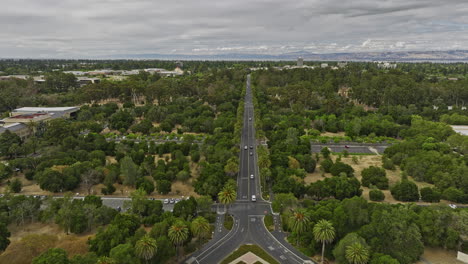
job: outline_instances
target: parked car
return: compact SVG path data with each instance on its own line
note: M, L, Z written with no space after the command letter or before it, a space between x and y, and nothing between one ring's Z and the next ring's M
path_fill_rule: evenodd
M170 202L171 204L175 203L175 202L174 198L170 198Z
M177 203L181 201L181 199L175 199L175 203Z
M449 204L449 207L453 209L456 209L457 207L457 205L453 204Z
M168 204L169 203L169 199L165 198L167 199L164 199L164 204Z

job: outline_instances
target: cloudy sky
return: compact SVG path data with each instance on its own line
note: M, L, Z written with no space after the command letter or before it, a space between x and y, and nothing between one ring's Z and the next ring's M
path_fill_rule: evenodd
M145 54L149 53L182 54L256 53L276 54L300 51L323 53L339 52L468 49L468 0L165 0L2 0L0 11L0 57L71 57L75 58L100 56L116 54Z

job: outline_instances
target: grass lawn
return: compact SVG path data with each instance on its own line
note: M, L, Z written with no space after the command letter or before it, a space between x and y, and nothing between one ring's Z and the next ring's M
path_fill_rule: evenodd
M224 226L227 230L231 230L233 226L233 219L231 215L226 215L224 221Z
M220 263L223 264L228 264L235 260L241 256L249 252L251 252L269 263L274 264L279 264L279 262L277 261L261 248L259 246L255 245L242 245L235 251Z

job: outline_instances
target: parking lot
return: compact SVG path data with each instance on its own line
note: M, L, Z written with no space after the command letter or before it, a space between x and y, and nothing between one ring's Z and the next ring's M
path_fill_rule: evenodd
M343 144L329 143L325 144L317 143L311 143L311 153L320 153L321 149L325 147L329 148L331 152L337 153L341 153L345 150L352 154L383 154L385 149L391 145L387 144L369 144L351 143Z

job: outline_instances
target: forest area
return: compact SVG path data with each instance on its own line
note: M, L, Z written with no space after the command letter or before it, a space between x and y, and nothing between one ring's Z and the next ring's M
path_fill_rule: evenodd
M246 74L251 72L257 138L266 145L256 147L264 198L273 193L272 209L281 214L283 230L289 234L288 241L308 256L320 255L324 244L324 255L328 260L347 264L346 252L350 247L364 253L365 263L378 264L415 263L427 248L468 251L468 210L459 206L468 203L468 137L455 133L449 125L468 125L466 64L400 63L397 69L380 70L372 63L351 63L340 69L327 68L278 70L271 66L283 66L290 62L183 62L188 73L174 77L161 77L143 72L121 81L107 80L82 86L77 85L75 77L62 71L103 68L130 69L149 67L174 67L174 61L44 61L12 60L0 62L0 71L6 74L37 74L42 70L46 81L37 85L32 79L0 80L0 113L5 118L14 108L26 106L81 106L75 118L53 120L30 128L34 133L25 140L8 130L0 135L0 191L0 252L0 262L17 256L16 263L59 263L70 264L105 263L176 263L211 239L216 215L211 209L213 202L230 203L221 194L232 194L236 188L235 180L239 169L239 146L242 122ZM311 142L342 142L383 143L390 145L383 154L372 158L378 162L366 165L366 157L347 152L335 153L326 148L313 154ZM104 206L101 196L126 196L130 198L123 211ZM52 227L58 235L39 233L17 237L18 230L36 226ZM163 210L163 203L155 198L168 198L184 194L188 198L176 203L172 212ZM330 231L330 237L317 239L318 227ZM249 67L270 66L269 70L250 71ZM86 197L81 200L72 198L77 191ZM446 79L458 75L458 80ZM454 210L447 204L457 204Z
M268 143L268 149L259 153L259 165L263 179L276 195L271 207L282 215L284 231L290 232L289 241L308 256L324 254L327 259L340 263L413 263L420 258L426 248L440 248L468 252L466 220L468 216L466 208L449 207L447 203L468 204L468 137L455 133L449 125L467 125L468 112L464 106L468 96L466 79L452 81L434 78L426 73L434 70L420 71L424 66L404 67L394 70L382 70L350 66L345 69L296 69L288 71L266 70L253 73L253 85L257 135L259 139ZM311 142L331 143L344 142L374 143L381 142L390 144L381 156L376 157L379 165L361 163L363 156L346 152L333 153L325 146L320 152L312 153ZM361 262L351 262L347 256L348 251L354 251ZM399 173L397 181L391 184L387 175ZM389 195L395 202L380 203ZM358 163L363 169L358 172L354 169ZM318 175L310 182L310 175ZM368 190L365 197L362 189Z

